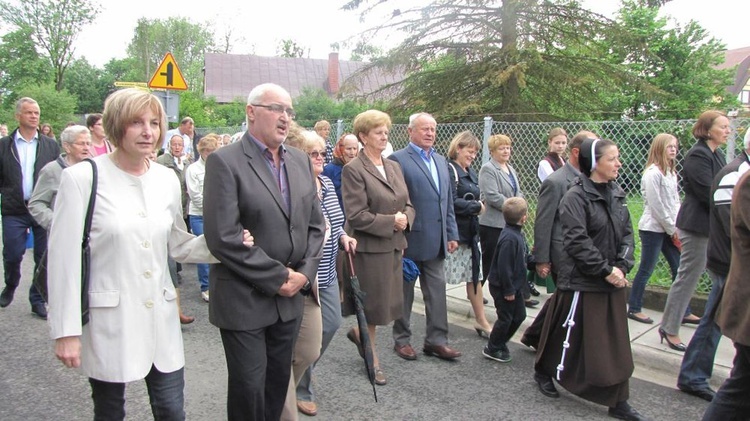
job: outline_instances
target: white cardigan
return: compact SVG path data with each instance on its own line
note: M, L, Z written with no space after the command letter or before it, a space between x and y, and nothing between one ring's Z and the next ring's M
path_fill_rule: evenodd
M656 165L652 164L646 170L642 178L641 191L644 201L644 206L643 213L639 221L638 229L643 231L658 232L663 232L671 236L677 230L676 225L676 218L680 208L680 200L677 182L677 177L674 172L670 172L665 176Z
M188 215L201 216L203 215L203 189L205 174L205 162L202 157L189 165L185 171L185 178L187 190L189 196Z
M108 382L128 382L144 378L154 364L160 372L173 372L184 366L183 345L175 292L167 266L167 252L179 262L212 263L218 262L209 253L204 238L187 233L182 215L180 185L172 171L160 165L151 165L148 171L140 177L130 175L117 168L108 155L95 157L99 173L98 188L91 232L91 259L89 296L91 321L85 326L81 326L80 295L81 290L80 251L84 220L92 182L92 170L89 163L80 163L63 171L49 238L49 322L52 338L82 336L81 364L83 373L89 377Z

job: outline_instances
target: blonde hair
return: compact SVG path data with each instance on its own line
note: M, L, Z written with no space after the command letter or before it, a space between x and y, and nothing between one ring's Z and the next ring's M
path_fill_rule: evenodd
M324 139L318 134L314 131L303 131L301 134L302 141L301 144L301 148L305 153L309 153L315 146L321 147L325 151L326 147L326 143Z
M503 204L502 209L503 216L506 222L515 225L517 225L527 213L528 209L528 205L524 198L518 197L512 197L505 200Z
M549 143L556 137L559 136L565 136L567 142L568 138L567 132L562 128L560 127L556 127L552 129L551 129L548 135L548 140L547 138L548 146L547 151L550 152L551 150Z
M387 113L377 110L371 109L358 114L353 121L353 130L356 137L361 142L360 134L368 134L373 129L385 125L389 130L391 126L391 120Z
M511 139L507 135L501 134L497 134L491 136L488 140L488 147L490 152L494 152L496 150L501 146L506 146L504 145L510 146L512 143Z
M454 160L456 159L459 150L467 147L472 148L478 150L481 148L481 144L477 137L469 131L464 131L459 133L451 140L448 151L448 155L449 159Z
M289 121L289 124L287 136L284 142L284 145L294 147L298 149L302 149L302 144L304 140L302 136L302 133L304 130L300 125L293 120Z
M647 168L653 164L657 166L664 175L670 172L675 172L676 164L676 160L668 158L666 153L667 147L672 140L677 140L675 136L667 133L661 133L656 135L651 144L648 155L647 161L645 167Z
M199 154L207 150L212 150L214 151L219 148L219 142L218 135L214 133L209 133L201 138L198 143L197 148Z
M153 147L158 149L162 144L161 140L164 133L166 133L166 117L160 100L155 96L142 90L134 88L129 88L116 91L107 98L104 105L104 110L102 120L105 133L110 142L116 147L120 147L120 143L132 121L148 109L155 114L159 121L159 133Z

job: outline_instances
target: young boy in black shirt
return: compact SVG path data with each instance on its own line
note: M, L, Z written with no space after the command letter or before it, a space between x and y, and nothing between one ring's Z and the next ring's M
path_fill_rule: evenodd
M513 197L505 201L502 209L506 224L499 237L488 276L490 292L494 300L497 316L487 344L481 353L487 358L504 363L510 362L511 358L507 343L518 329L526 316L523 288L526 281L527 267L531 259L522 230L523 225L527 218L527 203L523 198Z

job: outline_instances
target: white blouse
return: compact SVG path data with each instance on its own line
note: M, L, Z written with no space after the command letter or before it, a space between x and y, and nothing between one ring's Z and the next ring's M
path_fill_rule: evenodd
M644 201L643 213L638 224L638 229L643 231L658 232L664 232L671 236L676 230L676 219L681 205L679 196L677 176L673 171L663 174L657 165L653 164L646 169L642 178L641 191Z

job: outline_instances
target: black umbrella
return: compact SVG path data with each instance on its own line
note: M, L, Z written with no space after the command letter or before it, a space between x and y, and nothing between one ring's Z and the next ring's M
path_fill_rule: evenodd
M350 291L349 296L358 322L359 340L359 344L364 352L363 357L368 378L372 386L375 400L377 403L377 394L375 386L375 379L374 358L372 350L366 317L364 311L364 300L366 293L360 289L359 281L356 275L351 252L347 252L349 264L350 284Z

